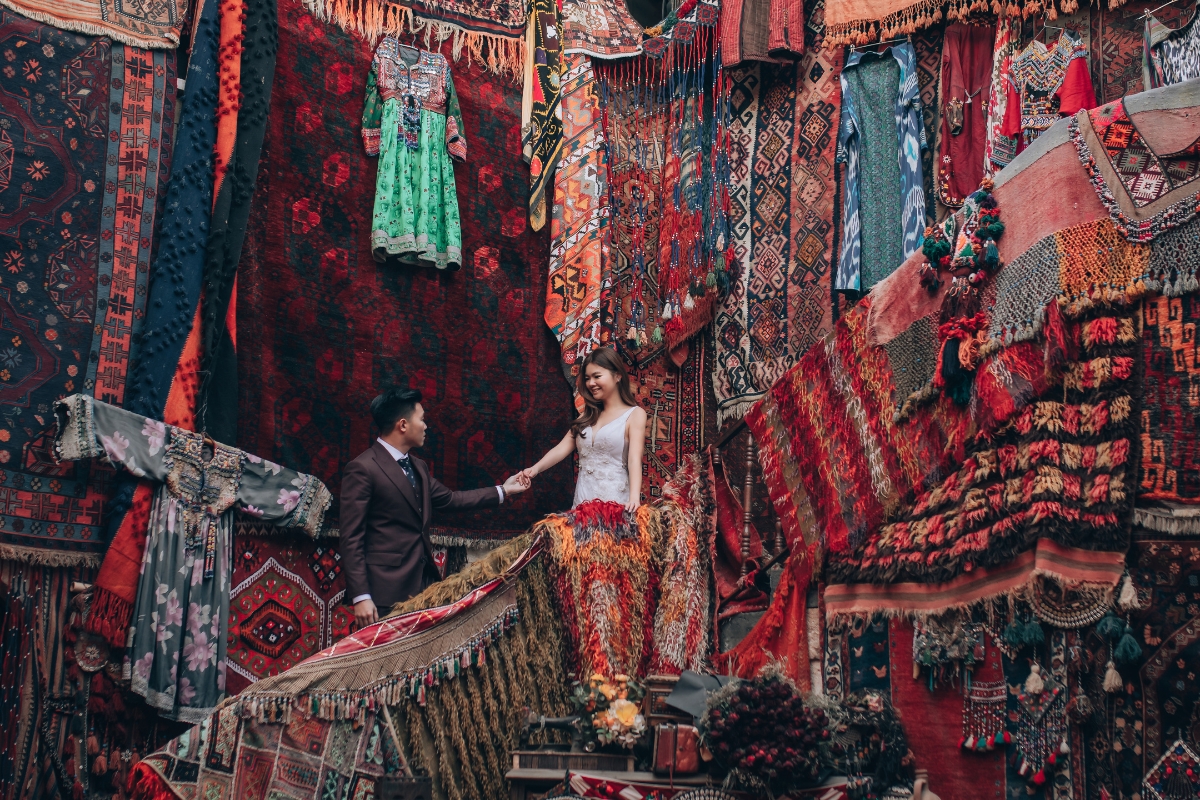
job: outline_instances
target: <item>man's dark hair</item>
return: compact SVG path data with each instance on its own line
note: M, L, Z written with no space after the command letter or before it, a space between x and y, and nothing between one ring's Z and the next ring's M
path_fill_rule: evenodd
M391 388L385 391L370 403L370 412L381 435L386 435L391 432L400 419L409 419L422 398L421 394L418 390L410 389Z

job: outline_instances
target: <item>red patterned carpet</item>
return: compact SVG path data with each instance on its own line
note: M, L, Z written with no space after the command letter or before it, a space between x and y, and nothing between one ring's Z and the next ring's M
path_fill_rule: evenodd
M464 269L453 273L374 263L368 242L377 160L364 155L359 129L371 51L367 44L308 15L298 0L280 2L280 50L256 199L239 272L239 447L319 476L338 494L342 466L367 447L372 437L366 406L382 385L401 383L423 391L431 431L421 452L436 476L453 488L472 488L497 482L533 462L564 434L573 407L558 365L558 345L542 323L546 237L532 232L526 222L528 175L520 156L520 88L461 60L452 66L465 124L469 158L455 168L463 235ZM570 506L572 475L564 469L548 475L500 511L440 517L435 522L446 536L506 537L523 530L542 513Z

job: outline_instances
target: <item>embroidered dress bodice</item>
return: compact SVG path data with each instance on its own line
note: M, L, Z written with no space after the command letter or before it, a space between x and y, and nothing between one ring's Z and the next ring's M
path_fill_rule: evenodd
M1086 55L1077 41L1064 32L1051 48L1036 39L1014 60L1011 71L1011 79L1020 97L1021 130L1026 147L1059 119L1060 111L1059 93L1062 88L1072 59Z
M447 78L449 74L449 64L444 56L403 46L395 38L387 37L381 43L374 56L376 83L381 99L385 102L390 99L412 96L427 110L443 114L447 114Z
M579 458L579 474L574 497L573 508L589 500L602 500L624 504L629 500L629 481L627 463L628 447L625 434L626 421L634 408L630 408L619 417L597 430L592 427L586 428L577 439L576 446Z

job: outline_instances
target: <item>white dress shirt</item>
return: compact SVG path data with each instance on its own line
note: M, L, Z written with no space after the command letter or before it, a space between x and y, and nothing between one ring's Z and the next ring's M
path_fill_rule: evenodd
M400 451L381 438L375 440L384 447L392 458L397 461L409 459L409 455ZM371 595L368 593L354 597L351 604L356 604L364 600L371 599ZM502 487L498 485L495 487L498 493L501 505L505 500L505 494Z

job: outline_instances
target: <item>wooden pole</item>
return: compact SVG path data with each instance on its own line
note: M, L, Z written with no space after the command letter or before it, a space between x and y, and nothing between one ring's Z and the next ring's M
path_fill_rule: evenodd
M756 448L754 440L750 435L747 442L745 467L746 471L743 492L743 527L741 541L741 576L745 576L749 572L748 562L750 555L751 527L752 523L753 481L753 469L756 456Z

